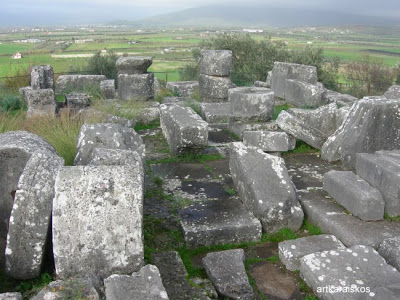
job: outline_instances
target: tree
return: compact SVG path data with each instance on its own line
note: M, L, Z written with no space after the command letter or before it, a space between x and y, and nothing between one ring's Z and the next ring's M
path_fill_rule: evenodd
M108 79L117 79L117 75L116 62L118 58L118 57L114 52L110 51L106 55L102 55L101 52L96 53L93 57L90 58L88 62L86 67L86 71L91 74L101 75L105 75Z

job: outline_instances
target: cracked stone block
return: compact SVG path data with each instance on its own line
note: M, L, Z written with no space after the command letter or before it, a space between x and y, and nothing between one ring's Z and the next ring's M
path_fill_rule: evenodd
M70 109L77 109L77 110L86 108L90 107L91 103L90 99L88 95L89 94L81 93L71 93L66 95L66 99L67 105Z
M372 153L379 150L387 150L400 149L400 136L398 133L400 129L400 120L399 116L400 108L400 100L388 100L382 97L378 99L362 99L356 102L351 108L348 116L343 124L332 136L328 138L322 148L322 158L330 162L341 159L345 167L354 167L356 162L356 153Z
M297 198L296 189L289 176L283 159L279 157L267 154L260 149L253 147L246 147L241 142L231 143L229 165L232 179L242 201L248 210L252 212L256 218L260 220L264 231L267 232L276 232L283 228L290 228L294 230L298 229L302 224L304 215Z
M253 146L261 149L266 152L285 152L294 149L296 144L296 140L285 132L269 131L243 131L243 142L245 146Z
M148 68L152 65L152 57L138 56L128 56L126 57L120 57L116 62L116 68L118 72L118 75L123 74L129 75L138 74L142 74L146 73Z
M179 81L175 82L168 82L166 86L166 88L177 94L180 97L189 97L194 93L197 88L198 90L199 85L198 81Z
M228 123L230 115L231 115L230 110L230 103L204 103L200 104L201 115L204 120L209 123Z
M56 85L56 94L67 94L71 92L81 92L85 93L89 90L99 90L100 84L103 81L107 79L104 75L62 75L57 78Z
M203 120L199 115L195 113L193 109L188 107L183 107L172 104L162 104L160 107L160 121L163 134L166 139L173 154L178 155L187 152L199 151L203 149L207 146L208 136L208 123Z
M385 260L372 247L361 245L357 245L347 249L324 251L310 254L302 258L300 264L300 275L320 299L398 299L400 287L400 273L393 267L387 264Z
M381 256L385 259L387 263L393 266L399 271L400 271L400 236L397 236L397 237L385 239L379 246L377 250Z
M65 167L60 170L57 177L55 187L55 197L53 203L53 250L57 275L61 278L80 275L92 275L105 278L113 274L134 272L139 270L143 265L144 260L142 227L143 223L143 210L144 174L142 162L138 161L134 165L120 166L87 166Z
M200 50L200 74L215 76L229 76L232 68L232 51L228 50Z
M35 66L32 68L31 75L31 85L32 89L36 90L39 89L53 89L54 87L54 73L53 68L49 65L41 65L39 66Z
M278 131L279 129L278 125L275 121L271 121L258 123L235 120L232 118L229 119L228 127L229 131L230 131L236 135L237 135L239 139L243 139L243 132L246 131Z
M119 99L124 100L135 100L144 101L153 100L155 95L154 88L154 73L147 73L145 74L132 74L130 75L126 74L122 74L118 75L118 95Z
M84 124L82 127L78 136L77 147L77 152L74 161L74 165L87 165L93 157L92 151L97 148L116 149L137 151L143 156L145 152L144 147L145 147L141 137L132 129L119 124L103 123L98 123L96 124Z
M285 88L285 100L290 103L298 107L316 106L320 106L322 104L321 100L321 96L323 91L318 85L311 84L297 80L291 79L286 79Z
M356 161L355 168L358 175L369 183L373 187L379 190L381 193L385 202L385 212L390 216L396 216L400 215L400 163L390 158L390 154L386 153L379 154L357 153L356 156Z
M45 89L35 90L25 90L25 99L27 106L27 118L38 116L48 115L51 116L55 116L57 107L53 89Z
M271 119L274 108L275 102L274 98L274 94L272 90L267 88L247 87L241 87L237 88L230 89L228 93L229 97L228 97L231 109L231 118L235 119L250 121L267 121Z
M245 257L243 249L236 249L234 250L228 250L217 252L208 253L202 260L203 265L206 271L208 277L211 281L221 297L227 297L230 299L252 300L254 296L252 288L250 285L244 265Z
M300 260L305 256L317 252L329 250L336 250L340 249L342 250L347 248L333 235L325 234L321 234L297 239L284 241L279 243L278 248L280 261L285 265L287 270L294 271L299 270L300 266Z
M104 280L105 292L107 300L124 300L129 299L152 300L164 300L169 299L162 282L158 268L153 265L146 265L137 272L132 274L131 276L127 275L119 275L115 274L110 276Z
M201 99L205 102L228 102L228 90L237 86L231 82L230 77L220 77L200 74L199 79L199 86Z
M286 79L292 79L308 83L315 85L317 84L317 72L316 67L291 63L281 62L274 62L274 65L271 76L271 88L274 92L276 96L285 99Z
M179 212L186 245L191 248L220 244L236 244L244 242L259 241L261 237L261 223L249 212L246 209L240 201L232 199L223 200L209 201L192 205L184 209Z
M355 216L366 221L371 221L382 220L384 215L384 209L385 203L380 192L376 189L372 187L364 180L350 171L337 171L333 170L325 173L324 177L323 188L326 192Z
M104 80L100 82L100 90L101 96L105 99L115 99L116 97L115 80Z

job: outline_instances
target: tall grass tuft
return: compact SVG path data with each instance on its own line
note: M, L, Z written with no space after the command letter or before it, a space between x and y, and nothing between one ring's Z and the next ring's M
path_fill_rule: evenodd
M10 114L10 112L1 112L0 110L0 133L4 133L10 131L12 131L23 130L26 116L27 115L23 112L19 112L13 115Z

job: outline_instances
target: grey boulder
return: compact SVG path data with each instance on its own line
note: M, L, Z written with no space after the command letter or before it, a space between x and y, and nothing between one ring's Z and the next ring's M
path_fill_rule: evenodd
M379 254L385 259L387 263L393 266L399 271L400 271L400 236L397 236L397 237L385 239L379 246L378 249Z
M400 85L393 85L384 93L384 97L386 97L388 99L400 99Z

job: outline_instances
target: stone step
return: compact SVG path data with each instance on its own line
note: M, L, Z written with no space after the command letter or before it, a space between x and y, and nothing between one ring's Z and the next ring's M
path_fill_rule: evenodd
M232 198L224 200L208 201L192 205L180 211L181 225L183 229L186 245L191 248L220 244L225 244L229 243L236 244L244 242L259 241L261 237L261 223L251 213L247 211L243 204L238 200Z
M381 194L379 191L372 187L364 180L350 171L337 171L333 170L328 172L324 176L324 182L323 187L325 191L339 203L342 205L354 215L365 221L382 220L384 215L384 208L385 204Z
M369 222L361 220L353 216L346 214L345 210L331 199L327 199L326 193L322 191L316 191L308 193L301 194L300 202L303 208L305 214L309 222L316 226L320 227L324 233L329 233L335 235L338 239L342 241L345 246L350 247L356 245L368 245L377 248L384 239L398 236L400 232L400 223L385 221L381 221Z
M386 262L372 247L361 245L357 245L347 249L324 251L310 254L302 258L300 264L300 274L308 285L312 288L315 294L321 299L384 299L386 300L399 298L400 284L400 273Z
M332 250L345 249L345 246L333 235L325 234L321 234L323 235L310 236L293 240L289 240L285 241L279 243L278 247L279 251L279 257L281 261L286 267L288 270L293 271L300 269L300 260L305 256L312 253L328 250Z

